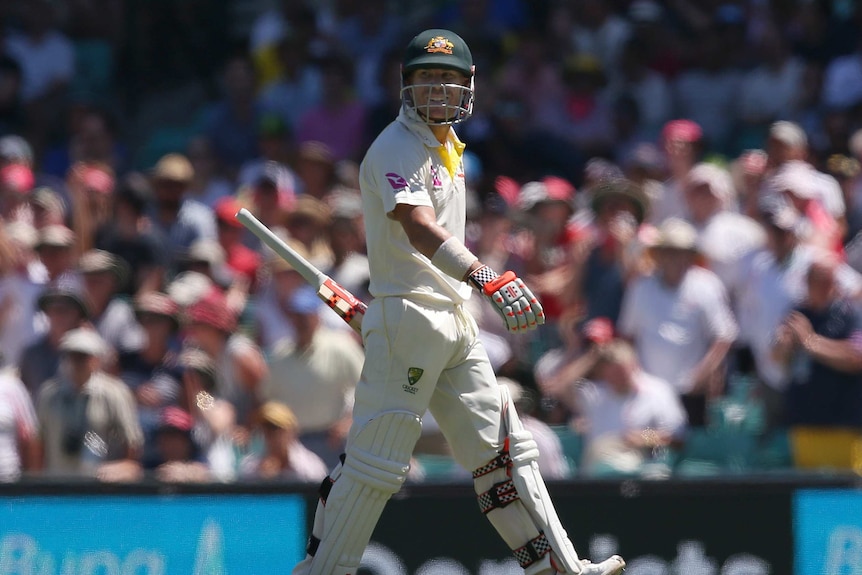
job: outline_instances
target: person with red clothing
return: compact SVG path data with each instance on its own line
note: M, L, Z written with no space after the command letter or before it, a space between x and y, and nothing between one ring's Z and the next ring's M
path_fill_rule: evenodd
M218 241L226 255L225 265L237 276L242 278L248 287L248 293L254 293L257 287L257 277L261 264L261 255L242 243L244 227L235 216L242 206L236 198L229 196L218 199L214 207L216 217Z

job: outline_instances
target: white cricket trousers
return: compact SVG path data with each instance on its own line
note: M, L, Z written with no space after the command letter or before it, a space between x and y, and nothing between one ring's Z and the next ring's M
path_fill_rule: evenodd
M355 391L354 419L351 435L380 413L395 410L406 410L421 416L430 409L451 447L455 460L470 472L494 459L503 446L501 411L502 402L496 378L486 352L478 337L478 328L475 321L462 306L441 306L395 297L386 297L372 300L363 320L363 333L366 355L362 374Z

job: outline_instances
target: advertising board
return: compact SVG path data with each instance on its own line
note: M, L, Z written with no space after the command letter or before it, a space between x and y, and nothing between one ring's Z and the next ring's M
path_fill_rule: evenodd
M99 496L3 497L0 501L0 575L224 575L228 574L283 575L304 555L306 532L306 499L299 495L185 495L181 496Z

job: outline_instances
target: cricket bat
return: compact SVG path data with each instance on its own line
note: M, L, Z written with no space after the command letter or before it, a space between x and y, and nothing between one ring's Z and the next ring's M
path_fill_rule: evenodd
M305 280L309 284L317 290L317 295L346 322L357 332L361 334L362 319L367 308L366 304L321 271L294 250L253 215L246 208L242 208L236 215L238 221L278 255L292 266Z

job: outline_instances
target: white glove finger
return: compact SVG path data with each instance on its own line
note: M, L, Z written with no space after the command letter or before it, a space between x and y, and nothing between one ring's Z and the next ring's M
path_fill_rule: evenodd
M522 298L512 304L512 309L515 315L518 325L518 330L526 330L528 326L526 316L523 311L522 304L528 303Z
M525 303L522 309L524 314L526 318L528 329L535 329L539 325L537 319L535 312L531 304L525 299L524 301Z
M508 331L514 333L519 331L518 321L516 315L511 306L506 306L501 310L503 314L506 322Z
M536 316L537 323L540 325L545 324L546 320L546 317L544 313L543 307L539 301L534 298L531 304L531 308L532 308Z
M540 325L545 323L545 317L543 307L531 290L524 285L524 290L526 299L530 302L530 306L536 318L537 324Z

